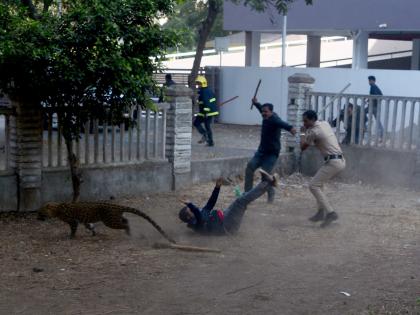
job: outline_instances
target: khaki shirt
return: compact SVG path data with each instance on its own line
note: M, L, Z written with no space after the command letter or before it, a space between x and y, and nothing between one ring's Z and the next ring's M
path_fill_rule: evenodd
M328 122L322 121L316 121L313 127L309 128L306 132L305 142L309 144L316 146L324 157L330 155L342 155L342 151L337 140L336 136Z

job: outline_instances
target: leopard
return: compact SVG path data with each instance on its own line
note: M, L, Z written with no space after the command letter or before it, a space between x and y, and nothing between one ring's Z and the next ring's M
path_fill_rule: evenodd
M105 226L114 229L124 229L129 236L130 234L130 228L128 220L122 215L125 213L132 213L141 217L147 221L167 240L172 244L176 244L176 241L172 238L148 215L142 211L135 208L111 203L101 202L64 202L60 203L56 202L48 202L41 207L38 211L38 220L44 220L48 218L57 218L70 225L70 238L75 238L76 233L79 223L84 224L94 237L96 234L94 223L99 222L103 222Z

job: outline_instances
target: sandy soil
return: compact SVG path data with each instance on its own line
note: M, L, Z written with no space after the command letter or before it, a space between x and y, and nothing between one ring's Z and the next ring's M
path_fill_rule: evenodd
M76 239L68 240L68 226L55 220L45 222L37 221L33 214L24 216L0 215L0 314L260 314L420 314L420 211L417 193L404 190L381 189L357 184L331 183L326 189L340 216L339 221L328 228L322 229L306 220L314 211L314 201L305 186L305 179L294 176L284 180L273 205L267 205L264 196L249 207L239 233L235 236L213 237L193 234L177 218L177 197L184 192L198 204L203 204L213 188L211 184L197 186L179 193L167 193L114 201L121 204L135 206L147 212L180 242L222 249L221 254L183 252L167 249L153 249L152 245L163 238L139 217L128 215L133 231L132 237L98 224L98 236L92 237L80 226ZM224 207L234 198L233 186L224 186L217 206Z

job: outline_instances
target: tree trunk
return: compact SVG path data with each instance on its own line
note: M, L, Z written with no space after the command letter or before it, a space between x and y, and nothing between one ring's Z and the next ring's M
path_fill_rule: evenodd
M213 26L217 16L221 11L222 6L222 2L219 0L208 0L208 14L199 31L199 37L197 45L195 57L192 69L189 78L189 84L190 88L195 89L195 78L197 77L200 66L204 48L210 32Z
M33 4L32 0L21 0L21 3L28 8L29 14L32 19L38 19L38 16L35 5Z
M82 176L81 171L79 167L79 160L73 151L73 140L72 138L68 136L64 136L67 149L69 165L70 165L70 169L72 182L73 192L73 196L72 201L76 203L79 199L80 195L80 188L82 180L81 181Z

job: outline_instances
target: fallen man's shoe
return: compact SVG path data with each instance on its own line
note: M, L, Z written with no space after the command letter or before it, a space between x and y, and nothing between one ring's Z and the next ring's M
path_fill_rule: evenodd
M257 170L261 173L261 178L262 180L270 182L273 187L277 187L278 185L278 175L276 173L272 175L271 175L267 172L260 168L260 169Z

